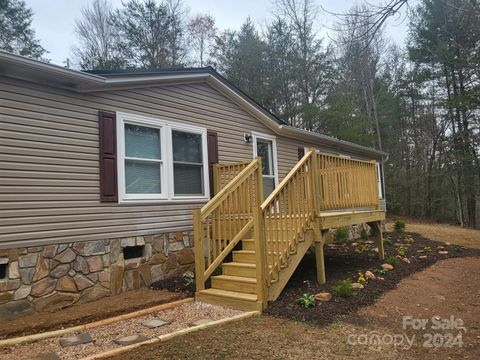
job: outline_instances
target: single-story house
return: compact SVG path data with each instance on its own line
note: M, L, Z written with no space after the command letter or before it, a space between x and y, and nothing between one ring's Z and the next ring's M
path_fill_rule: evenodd
M262 156L264 190L267 195L294 166L306 148L314 147L323 152L378 162L378 188L384 206L382 163L387 154L377 150L288 126L211 68L105 72L86 73L7 53L0 53L0 320L33 311L52 310L147 286L160 279L181 275L194 267L192 228L192 210L200 208L212 195L210 169L214 163L242 162Z

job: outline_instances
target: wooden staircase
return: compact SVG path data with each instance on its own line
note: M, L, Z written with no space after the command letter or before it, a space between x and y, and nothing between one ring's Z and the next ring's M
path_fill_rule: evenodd
M300 160L266 200L262 200L262 188L261 159L235 166L217 167L214 177L216 182L224 185L203 208L194 212L196 299L205 302L248 311L264 309L268 301L274 301L280 294L309 248L314 244L317 258L317 270L319 281L325 281L323 258L323 247L326 231L322 226L323 220L321 210L344 205L341 201L358 206L375 206L375 215L358 219L381 219L384 214L378 210L378 197L376 191L375 167L374 163L336 158L330 159L312 149ZM351 213L330 218L328 224L354 224L354 207ZM359 186L365 186L369 195L364 198L352 196ZM341 183L330 190L326 186L333 179ZM379 245L383 249L380 231ZM210 288L205 287L210 278ZM214 275L221 269L221 275ZM330 192L334 193L336 197L332 198ZM346 193L341 197L341 191Z

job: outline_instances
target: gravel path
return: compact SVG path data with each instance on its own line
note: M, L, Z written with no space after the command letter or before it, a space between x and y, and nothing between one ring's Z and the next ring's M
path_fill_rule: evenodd
M63 348L59 344L60 337L52 338L29 344L18 345L0 349L0 358L3 360L15 360L26 359L46 353L55 352L61 359L70 360L80 359L87 356L121 347L112 341L117 338L136 334L145 336L149 338L169 333L185 328L189 327L191 323L204 318L208 318L214 320L218 320L236 315L242 312L199 302L187 303L175 308L158 312L141 317L118 322L89 330L88 332L94 340L94 343ZM149 329L140 323L152 319L162 319L170 323L155 329ZM68 334L67 336L71 336L75 334Z

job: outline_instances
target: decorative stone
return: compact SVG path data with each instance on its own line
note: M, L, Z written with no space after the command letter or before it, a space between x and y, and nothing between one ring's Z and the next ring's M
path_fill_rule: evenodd
M141 342L148 340L149 340L149 338L143 335L137 334L135 335L127 336L118 338L113 341L116 343L122 346L126 346Z
M148 328L151 329L157 328L166 325L170 323L166 321L159 319L151 319L153 320L148 320L141 323L143 326Z
M3 264L8 264L9 262L9 258L7 257L0 257L0 264L5 265Z
M104 268L108 268L110 265L110 255L108 254L106 254L102 256Z
M332 296L330 293L325 292L323 293L319 293L315 294L315 300L322 302L326 302L331 300Z
M8 302L12 299L13 295L13 292L11 291L9 292L4 292L0 293L0 304L2 304Z
M25 300L20 300L18 301L13 301L0 305L0 321L4 321L8 320L13 319L21 315L25 315L33 313L33 310L30 304Z
M386 270L393 270L394 267L391 264L385 263L381 265L382 268Z
M165 279L165 273L163 272L162 265L155 265L150 267L151 277L151 281L153 282Z
M33 277L33 281L37 281L46 277L49 273L49 265L48 260L40 256L38 259L36 266L35 272Z
M60 360L60 357L54 352L45 352L47 353L42 353L37 355L32 358L28 359L31 360Z
M121 248L120 244L120 240L114 240L110 242L110 264L112 264L116 262L120 255Z
M135 240L136 247L137 246L141 246L145 245L145 241L143 236L137 236Z
M152 245L155 251L160 252L162 252L164 248L164 235L162 234L160 235L156 235L152 237Z
M62 309L71 305L78 301L81 295L77 293L69 293L57 292L55 291L47 296L33 300L33 305L37 311L53 311Z
M117 262L115 265L111 266L111 274L110 287L112 294L112 295L116 295L120 293L123 281L124 268L124 263L123 258L122 260Z
M152 245L150 244L146 244L144 250L144 256L146 261L149 261L151 259L152 255Z
M428 256L426 255L422 255L417 258L424 260L428 258Z
M60 244L59 246L58 244L57 254L61 253L62 252L69 247L69 244Z
M75 281L69 276L65 276L61 278L60 278L57 283L56 290L68 292L77 292L77 289Z
M170 254L170 255L167 260L162 264L164 273L168 273L173 270L177 267L176 257L175 254Z
M67 347L79 345L84 344L91 343L94 341L88 333L81 333L76 335L63 338L59 340L60 345L63 347Z
M52 292L55 288L57 280L47 277L33 284L32 287L31 295L34 296L38 297L46 295Z
M9 278L12 279L16 279L20 278L20 272L19 265L18 261L17 261L10 263L8 266Z
M146 264L145 264L141 266L140 267L138 271L144 283L147 287L150 286L151 282L151 277L150 266Z
M78 255L73 263L73 269L78 272L80 272L86 275L87 274L89 273L89 269L88 264L84 257Z
M129 290L134 289L139 289L141 284L140 279L140 275L138 271L126 271L124 274L124 282L125 288Z
M19 257L19 264L20 268L31 267L35 266L37 262L38 254L36 253L31 253L33 254L29 254Z
M161 252L154 254L151 258L150 263L151 265L155 265L162 264L167 260L167 257L162 253Z
M402 260L401 261L407 264L410 264L411 263L410 259L409 259L405 257L400 259Z
M368 279L373 280L377 277L370 271L366 271L365 273L365 277Z
M20 288L15 291L14 296L14 300L20 300L26 298L31 292L31 286L27 285L22 285Z
M97 240L99 241L78 242L73 245L73 248L78 254L86 256L101 255L105 254L106 253L106 249L105 248L107 244L105 240Z
M448 251L444 250L440 251L438 251L438 254L443 255L448 255Z
M42 251L43 247L31 247L27 249L28 253L36 253Z
M86 259L88 266L90 272L95 272L103 270L103 261L101 256L91 256Z
M110 270L105 270L103 271L98 273L98 280L101 284L102 286L110 288L110 278L111 277Z
M21 268L20 270L21 280L23 284L31 284L35 270L35 268Z
M185 248L184 247L183 241L176 241L174 242L170 242L168 246L169 247L169 251L176 252L174 251L179 251Z
M20 280L18 279L10 279L6 280L0 281L0 292L15 290L19 288L21 284Z
M76 255L74 251L72 249L68 248L62 252L55 257L55 260L59 261L61 263L69 263L73 261L75 259Z
M213 320L209 318L203 318L201 319L196 321L190 324L190 326L197 326L213 322Z
M351 286L351 288L355 290L359 290L364 288L364 285L363 285L359 283L352 283Z
M56 245L50 245L45 247L42 253L42 256L46 258L53 258L56 254L58 246Z
M142 262L142 259L138 258L134 258L136 259L131 259L125 260L125 268L128 269L138 269Z
M93 283L99 282L98 281L98 273L92 273L86 276L89 278Z
M57 266L55 269L50 272L50 275L55 278L59 278L67 274L70 268L70 265L68 264L64 264Z
M136 245L136 239L133 237L128 237L130 238L125 238L121 240L121 247L132 247Z
M56 267L60 265L60 262L57 261L53 259L50 259L49 263L49 267L51 271L52 270L56 268Z
M94 286L87 289L82 293L82 297L81 301L84 302L89 302L97 300L105 297L110 296L111 293L110 290L105 288L99 284L94 285Z
M179 263L179 264L183 265L190 264L194 262L194 254L192 250L190 249L184 249L176 254L177 260Z
M80 292L81 291L89 287L94 285L93 282L83 275L79 274L78 274L74 276L74 280L77 288Z

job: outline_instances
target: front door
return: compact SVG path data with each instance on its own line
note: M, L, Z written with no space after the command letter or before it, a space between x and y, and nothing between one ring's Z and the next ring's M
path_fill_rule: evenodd
M276 152L276 145L275 138L267 135L254 135L254 157L260 156L262 160L263 188L264 192L264 198L267 198L270 193L274 190L277 184L277 175Z

